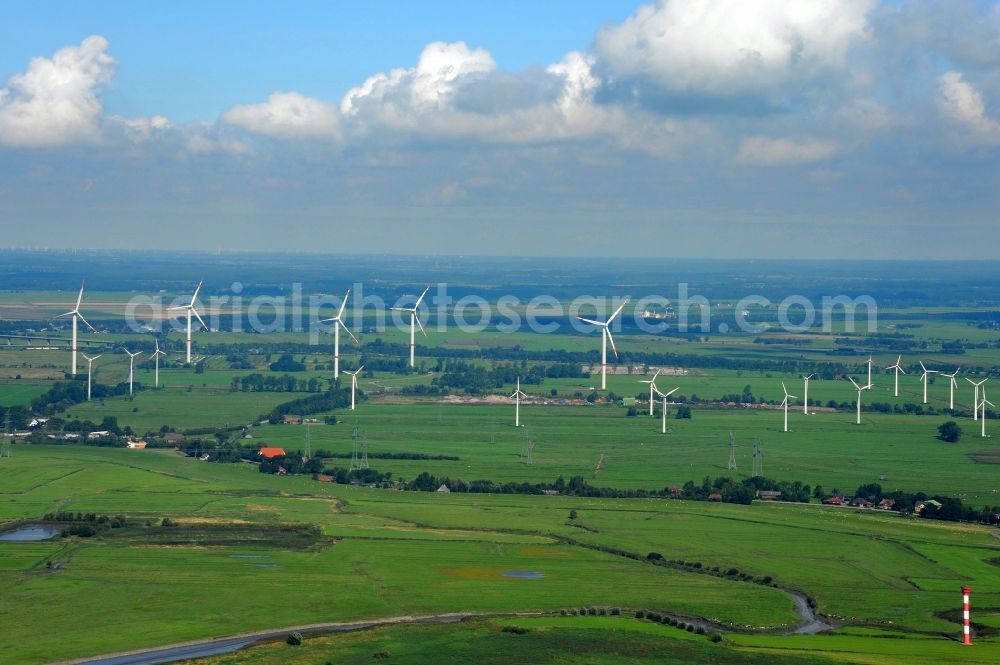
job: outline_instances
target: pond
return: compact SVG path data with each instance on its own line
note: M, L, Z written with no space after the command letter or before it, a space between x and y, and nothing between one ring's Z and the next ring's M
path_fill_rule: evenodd
M32 524L24 525L14 530L0 534L0 541L26 542L48 540L60 534L62 528L55 526Z
M505 571L500 574L505 577L521 579L542 579L545 577L542 573L535 571Z

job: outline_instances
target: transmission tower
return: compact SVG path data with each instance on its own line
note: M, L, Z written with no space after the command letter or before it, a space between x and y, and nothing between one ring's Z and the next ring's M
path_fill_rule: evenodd
M530 464L530 442L529 435L527 427L523 427L523 431L521 455L522 460L527 464Z
M368 443L367 434L364 434L362 441L362 457L360 462L359 469L370 469L368 458Z
M764 456L763 445L759 438L755 440L753 456L753 477L763 477L764 465Z
M352 433L352 454L350 467L349 471L353 471L360 468L358 457L358 443L359 433L357 421L355 421Z
M12 457L11 442L12 435L9 411L5 413L4 426L4 434L2 443L0 443L0 458L8 457L7 458Z
M734 437L732 432L730 432L729 437L729 451L728 470L737 470L736 455L736 445Z
M491 435L490 444L495 444L496 422L496 418L491 418Z
M308 423L304 423L305 431L304 456L305 460L309 460L311 457L311 428Z

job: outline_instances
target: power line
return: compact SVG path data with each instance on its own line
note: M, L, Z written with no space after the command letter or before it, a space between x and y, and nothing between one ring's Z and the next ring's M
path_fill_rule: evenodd
M732 431L729 434L729 459L727 469L730 470L737 470L736 455L736 445L734 437Z

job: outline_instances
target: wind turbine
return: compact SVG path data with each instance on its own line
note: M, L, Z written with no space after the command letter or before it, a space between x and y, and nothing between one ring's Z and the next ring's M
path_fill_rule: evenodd
M809 380L817 375L814 373L802 377L804 381L804 398L803 396L804 404L803 411L805 415L808 415L808 407L809 405L808 398Z
M985 386L983 389L983 396L982 401L980 405L982 410L981 427L981 438L987 438L986 429L986 405L988 404L991 406L996 407L993 403L986 399L985 390Z
M355 410L355 396L357 385L357 376L363 368L363 365L353 372L345 371L345 374L351 375L351 410Z
M928 370L920 360L920 364L923 371L922 377L923 383L923 403L927 404L928 400L927 393L928 380L929 374L934 373L938 373L938 370Z
M129 379L129 392L130 398L133 394L134 357L141 355L141 352L131 352L127 349L124 349L125 353L129 355L130 359Z
M197 297L203 282L200 281L197 286L188 305L177 306L169 308L169 310L185 310L187 319L186 332L186 363L191 365L192 335L192 314L196 317L206 331L210 329L206 325L195 307Z
M954 392L957 385L956 376L959 371L958 367L952 374L946 374L942 373L942 376L949 379L949 409L954 411Z
M611 347L617 359L618 355L610 330L610 325L613 321L620 313L629 301L627 296L622 303L606 321L598 321L577 316L577 319L596 326L602 329L601 381L601 389L606 390L607 346L607 342L611 341Z
M784 412L784 432L788 432L788 410L789 402L790 398L796 398L798 397L789 394L786 388L784 382L781 383L784 393L784 398L781 404L783 408Z
M974 421L978 419L979 393L980 386L988 379L984 379L977 383L966 377L967 381L974 386ZM985 393L985 388L983 388L983 389Z
M86 320L79 311L81 305L84 288L84 282L81 282L81 286L76 303L73 309L66 313L57 316L54 318L60 318L68 316L72 316L72 331L71 352L72 356L71 367L71 373L74 377L77 373L77 354L78 320L83 321L91 331L96 331Z
M340 355L339 351L340 333L341 326L356 343L360 344L357 339L344 323L342 319L350 293L350 289L348 289L343 299L339 310L336 316L326 319L320 321L321 323L334 322L334 379L339 378L339 371Z
M979 393L980 387L989 379L985 379L985 378L977 383L966 377L967 381L974 386L974 421L978 419ZM982 388L985 394L985 387Z
M166 356L166 353L161 350L158 345L158 339L155 340L155 350L153 354L151 354L154 359L155 363L155 387L158 387L159 365L159 356Z
M661 415L662 424L661 431L663 434L667 434L666 425L666 399L680 388L674 388L666 393L662 393L657 388L656 393L662 398Z
M867 386L863 387L858 384L852 377L848 376L848 378L854 386L858 392L856 404L857 413L856 420L856 424L861 425L861 392L869 388Z
M523 397L527 398L527 396L520 388L520 377L518 377L515 391L509 396L515 399L515 427L520 427L519 418L519 410L520 398Z
M653 406L653 396L654 390L658 391L655 385L655 379L659 374L661 370L658 369L650 380L640 380L641 383L648 383L650 391L649 398L649 415L652 416L654 415Z
M429 285L415 302L414 306L410 308L398 307L392 307L391 310L398 311L409 312L411 317L410 328L410 367L415 367L415 326L419 326L422 333L426 336L426 333L421 324L418 315L418 309L423 299L429 290Z
M895 370L894 397L899 397L898 385L899 373L906 374L905 370L901 366L901 355L899 355L895 364L884 369L888 370L890 369Z
M872 379L872 371L873 361L872 354L870 354L868 359L866 363L867 365L867 388L871 388L873 386Z
M90 357L85 354L80 354L86 359L88 363L87 388L87 401L91 401L91 391L92 369L92 365L94 361L101 357L101 355Z

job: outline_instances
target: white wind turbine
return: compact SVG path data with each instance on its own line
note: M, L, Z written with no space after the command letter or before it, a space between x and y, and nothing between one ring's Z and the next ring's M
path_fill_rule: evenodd
M79 311L81 305L84 288L84 283L82 282L76 303L73 309L66 313L59 315L54 318L60 318L68 316L72 316L72 330L71 353L72 357L71 366L71 373L74 377L77 373L77 358L78 346L77 342L78 334L78 320L83 321L85 325L93 331L96 330L86 320Z
M515 399L515 427L520 427L519 418L519 412L520 398L522 397L526 398L528 397L520 388L520 377L518 377L515 391L509 396Z
M364 366L363 365L353 372L347 371L343 372L351 376L351 410L355 410L355 395L357 387L357 376L362 370Z
M658 368L651 380L641 380L638 382L649 384L649 415L652 416L654 415L653 403L654 403L653 395L655 390L659 391L656 389L655 382L656 377L659 375L660 371Z
M900 373L906 374L905 370L901 366L901 355L899 355L895 364L884 369L889 370L895 370L894 396L897 397L899 396L898 386L898 382Z
M781 383L784 393L784 398L781 404L783 408L784 412L784 432L788 432L788 414L789 400L793 398L797 399L797 397L789 394L786 388L784 382Z
M413 307L409 308L399 307L392 307L391 310L398 311L409 312L411 317L410 328L410 367L415 367L415 328L417 325L426 337L426 333L421 324L418 315L418 309L423 299L429 290L429 285L417 299Z
M656 389L657 394L662 398L661 413L661 431L664 435L667 433L666 424L666 399L680 388L675 388L663 394L659 389Z
M857 391L856 409L857 411L856 420L856 424L861 425L861 392L869 388L867 386L863 387L858 384L852 377L847 377L855 387Z
M342 319L350 293L350 289L348 289L343 299L340 307L336 316L326 319L320 321L324 323L334 322L334 379L339 378L339 373L340 355L339 351L340 337L340 332L341 326L356 343L361 344L344 323Z
M970 379L966 377L967 381L974 386L974 421L978 419L979 394L980 388L988 379L984 379L978 382L975 382ZM982 388L985 394L985 387Z
M92 363L102 356L100 355L90 357L85 354L80 354L86 359L88 363L87 386L87 401L91 401L92 368Z
M129 355L130 359L130 366L128 379L129 383L129 395L132 396L133 394L134 360L135 357L141 355L141 352L131 352L127 349L124 349L125 353Z
M602 330L601 378L601 390L606 389L607 347L608 340L611 342L612 349L617 359L618 355L610 330L610 325L613 321L620 313L629 301L627 296L622 303L606 321L598 321L577 316L577 319L596 326Z
M872 379L872 373L873 361L872 354L870 353L869 358L866 362L867 366L867 388L871 388L873 386Z
M981 438L987 438L986 429L986 405L988 404L993 407L996 408L994 404L988 400L987 401L985 387L983 387L983 397L980 406L982 410L981 427Z
M166 356L166 353L161 350L158 345L158 339L154 340L155 344L155 350L153 354L151 354L154 359L155 363L155 387L158 387L159 367L159 358L162 356Z
M957 373L961 370L958 368L951 374L942 373L942 376L949 379L949 409L954 411L954 392L957 387L957 383L956 379Z
M189 304L169 308L169 310L186 310L186 363L191 365L192 335L192 314L196 317L205 330L210 330L207 326L196 309L195 305L197 297L203 282L200 281L197 286L193 294Z
M809 415L808 409L809 403L808 399L809 381L817 374L813 373L802 377L804 381L804 398L803 396L804 403L803 412L805 415Z
M934 373L938 373L938 370L928 370L920 360L920 365L923 371L922 377L923 385L923 403L927 404L928 400L927 391L929 374Z

